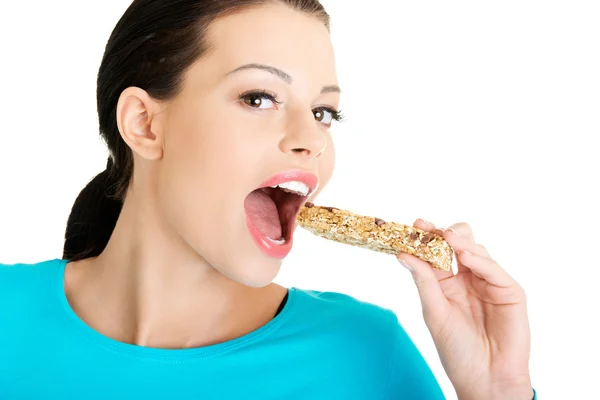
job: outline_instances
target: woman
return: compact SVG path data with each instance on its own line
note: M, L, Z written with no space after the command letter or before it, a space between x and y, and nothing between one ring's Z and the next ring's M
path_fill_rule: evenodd
M134 0L109 38L99 72L97 94L100 131L111 151L106 170L91 181L76 200L67 227L63 259L33 264L0 267L0 315L6 328L0 331L0 398L68 398L369 399L440 399L444 397L428 366L391 311L340 294L285 288L272 283L292 244L294 214L304 202L314 199L331 178L334 162L333 144L327 128L342 117L337 109L340 94L329 33L329 17L317 0ZM529 329L523 289L489 257L484 247L475 243L469 225L462 223L438 231L458 253L458 274L435 271L427 264L405 253L397 257L412 273L420 292L424 317L450 379L460 399L532 399L534 395L529 376ZM435 225L419 220L414 226L435 232Z

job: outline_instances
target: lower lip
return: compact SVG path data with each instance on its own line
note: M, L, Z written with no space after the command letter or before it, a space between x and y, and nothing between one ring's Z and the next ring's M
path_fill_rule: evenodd
M292 246L292 234L286 235L290 237L284 244L280 245L273 243L263 234L255 227L247 215L246 216L246 223L250 232L250 233L260 250L270 257L274 258L281 259L285 258L291 250Z

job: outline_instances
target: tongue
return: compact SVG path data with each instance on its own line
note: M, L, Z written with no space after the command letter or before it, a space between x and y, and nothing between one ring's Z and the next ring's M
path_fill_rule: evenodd
M282 235L281 223L276 205L272 199L263 191L259 189L252 192L246 197L245 204L246 213L256 228L264 235L276 240L280 239Z

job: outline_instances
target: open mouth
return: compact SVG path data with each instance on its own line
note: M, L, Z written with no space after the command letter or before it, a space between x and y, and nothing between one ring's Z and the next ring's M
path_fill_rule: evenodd
M305 183L297 181L289 181L276 185L259 188L253 191L247 196L244 203L246 214L252 224L267 240L276 245L282 245L290 241L292 233L294 228L296 216L303 203L307 200L310 189Z

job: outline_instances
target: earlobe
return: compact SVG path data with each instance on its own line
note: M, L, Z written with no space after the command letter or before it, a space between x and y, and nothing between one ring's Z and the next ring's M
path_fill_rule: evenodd
M160 124L153 123L153 118L157 117L158 103L150 97L147 92L142 89L135 87L129 87L122 92L117 105L116 116L118 128L122 138L133 151L145 159L152 160L160 159L162 156L162 140L160 132L155 131L159 128Z

